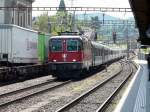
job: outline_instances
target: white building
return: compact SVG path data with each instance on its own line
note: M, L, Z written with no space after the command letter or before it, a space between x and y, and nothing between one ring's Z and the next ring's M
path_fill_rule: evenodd
M31 28L32 24L32 9L26 8L24 7L32 7L32 2L33 4L34 0L0 0L0 8L1 6L0 13L0 24L13 24L23 27L27 28ZM14 8L7 9L9 8L1 8L4 7L17 7L19 8L15 8L13 9Z

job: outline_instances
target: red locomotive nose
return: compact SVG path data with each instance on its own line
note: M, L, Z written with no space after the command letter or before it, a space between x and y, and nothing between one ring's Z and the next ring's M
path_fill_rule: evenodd
M66 58L67 58L67 54L63 53L62 56L62 57L65 63L67 61Z
M82 61L82 45L79 39L73 38L66 38L62 39L58 38L56 39L52 39L50 43L50 50L49 57L49 61L54 62L78 62Z

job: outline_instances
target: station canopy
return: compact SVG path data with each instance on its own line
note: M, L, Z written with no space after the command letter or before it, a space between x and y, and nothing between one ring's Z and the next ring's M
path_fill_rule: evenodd
M146 45L150 45L150 0L129 0L129 2L133 12L137 25L137 26L139 29L140 35L139 39L138 39L140 43Z

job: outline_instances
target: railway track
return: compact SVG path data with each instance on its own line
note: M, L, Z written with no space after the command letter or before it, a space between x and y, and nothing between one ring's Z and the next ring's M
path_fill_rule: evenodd
M21 89L6 93L0 95L0 107L6 106L10 104L14 103L20 100L24 100L22 99L27 98L33 96L37 94L39 94L43 92L49 91L60 87L65 85L71 82L70 80L68 81L62 82L58 82L54 80L50 80L50 81L42 83L32 86Z
M132 74L133 71L132 68L129 63L126 66L124 62L124 65L122 65L122 68L119 73L116 74L108 79L105 80L101 83L100 83L91 89L81 95L77 98L73 100L56 111L57 112L66 112L64 111L71 112L81 111L84 112L102 112L107 107L110 102L117 94L123 86L127 81Z

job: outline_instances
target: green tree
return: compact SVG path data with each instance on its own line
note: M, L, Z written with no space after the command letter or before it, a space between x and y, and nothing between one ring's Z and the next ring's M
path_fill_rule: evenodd
M59 6L59 11L66 11L66 8L64 0L61 0Z
M67 19L68 14L67 13L65 4L64 0L61 0L59 6L59 10L57 11L57 15L56 13L57 18L58 22L57 20L59 26L57 30L61 32L66 30L68 25L67 21L68 17Z
M33 23L33 29L38 30L43 32L47 32L48 34L48 18L50 18L51 27L51 31L52 35L57 35L57 32L66 31L70 31L71 29L71 21L70 14L66 14L69 16L64 16L64 13L60 13L52 16L49 16L45 13L43 14L36 18L36 19ZM62 18L65 17L67 18Z
M59 9L56 14L57 15L55 15L48 17L48 14L46 13L43 14L38 17L36 21L33 25L34 29L37 29L44 32L48 32L48 18L50 18L51 25L51 29L52 35L57 35L57 32L70 31L71 31L71 14L66 11L65 4L64 0L61 0L60 2Z
M34 29L38 29L40 31L44 32L48 32L48 17L47 13L44 13L38 17L37 16L37 20L33 23L33 27Z

